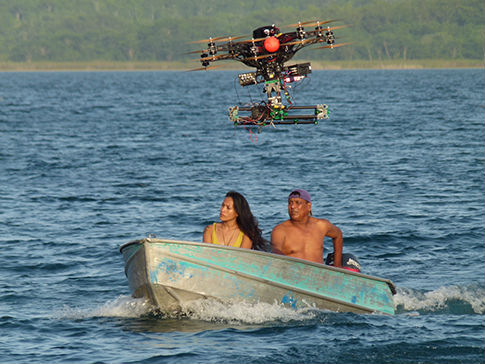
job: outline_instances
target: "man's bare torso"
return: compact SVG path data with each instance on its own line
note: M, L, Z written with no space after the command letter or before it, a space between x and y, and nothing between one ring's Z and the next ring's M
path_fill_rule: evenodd
M278 253L302 259L323 263L323 244L329 223L327 220L310 217L306 223L294 222L289 220L282 223L275 227L272 236L272 240L278 242L274 246Z

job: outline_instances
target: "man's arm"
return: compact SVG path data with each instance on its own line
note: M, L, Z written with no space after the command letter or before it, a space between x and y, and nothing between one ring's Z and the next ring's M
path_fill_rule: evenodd
M343 239L343 235L341 231L338 227L334 225L329 222L329 228L326 235L332 238L333 242L334 254L334 266L337 267L342 267L342 261Z
M278 254L284 255L284 253L282 252L284 241L285 236L280 225L277 225L273 230L271 234L271 242L272 252Z

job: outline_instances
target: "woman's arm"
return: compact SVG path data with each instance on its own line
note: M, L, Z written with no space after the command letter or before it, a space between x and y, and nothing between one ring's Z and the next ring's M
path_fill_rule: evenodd
M241 248L251 249L253 244L251 239L244 234L243 239L241 244Z
M212 235L213 225L209 225L204 229L203 236L203 242L208 243L212 243Z

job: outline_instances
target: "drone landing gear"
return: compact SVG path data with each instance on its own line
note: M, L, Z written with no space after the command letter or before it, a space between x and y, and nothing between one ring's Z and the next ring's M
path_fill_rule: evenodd
M292 106L288 107L284 105L275 106L260 104L243 107L236 106L229 108L229 119L233 122L235 126L258 126L301 124L318 124L318 120L324 119L328 119L328 107L324 104L312 106ZM314 113L300 114L301 110L312 110ZM240 115L240 111L248 113L244 115Z
M285 67L279 64L271 63L262 70L255 72L238 75L241 86L249 86L264 82L264 91L267 97L267 102L262 102L258 104L253 104L249 106L236 106L229 108L229 119L237 126L241 125L248 126L256 126L260 127L270 125L274 126L280 124L318 124L318 120L329 118L327 105L323 104L312 106L297 106L292 104L287 84L301 80L311 73L311 67L310 63L297 64L291 66ZM309 112L302 114L302 110L309 110ZM283 94L285 98L285 103L283 103ZM247 112L241 115L240 112Z

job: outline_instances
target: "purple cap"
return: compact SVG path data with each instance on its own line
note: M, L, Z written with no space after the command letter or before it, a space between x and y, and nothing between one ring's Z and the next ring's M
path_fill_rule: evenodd
M288 198L288 199L295 198L301 198L311 203L311 199L310 194L306 191L302 189L296 189L291 192Z

